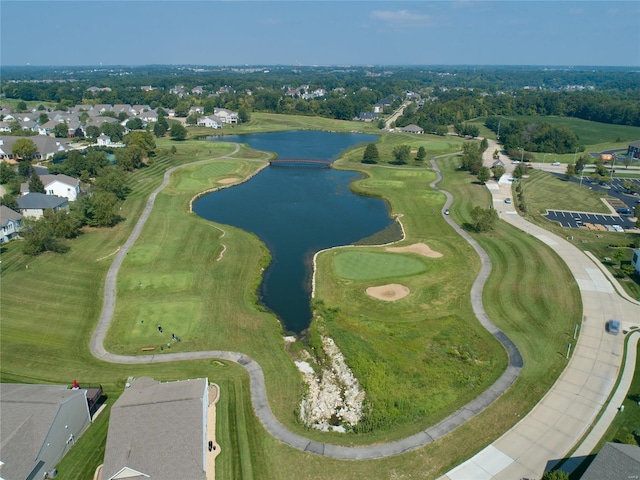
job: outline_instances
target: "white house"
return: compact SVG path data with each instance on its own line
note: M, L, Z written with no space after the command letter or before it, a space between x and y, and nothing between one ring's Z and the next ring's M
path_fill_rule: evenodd
M54 211L63 210L69 210L69 205L68 200L65 198L37 193L30 193L18 198L17 201L20 213L25 217L36 219L36 220L40 218L44 215L44 211L50 209Z
M62 174L41 174L39 177L43 184L47 195L52 195L64 198L70 201L76 201L80 194L80 182L78 179ZM29 183L22 183L20 191L23 196L29 193Z
M197 121L197 125L209 128L219 129L222 128L224 122L223 122L221 118L214 116L206 116L204 117L200 117Z
M111 138L108 136L104 134L102 134L98 137L97 138L97 145L100 146L108 146L111 142Z
M20 213L16 212L4 205L0 205L0 243L4 243L16 237L20 228L20 223L23 217Z
M238 113L227 109L221 108L214 108L214 116L219 117L223 123L232 124L238 124Z
M631 262L635 269L636 274L640 274L640 248L636 248L638 249L634 249Z

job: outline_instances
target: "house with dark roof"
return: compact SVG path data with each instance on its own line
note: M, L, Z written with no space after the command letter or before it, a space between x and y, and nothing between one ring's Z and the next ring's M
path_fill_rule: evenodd
M207 378L162 383L146 376L133 381L113 405L111 411L101 480L137 479L168 480L182 479L197 480L206 480L206 457L214 453L208 451L208 424L209 386Z
M632 158L640 159L640 141L634 141L636 142L631 142L628 147L628 150L627 155Z
M610 442L605 444L582 476L581 480L625 479L631 479L640 477L640 447L634 445L615 443Z
M378 119L378 115L377 113L369 112L361 112L358 118L356 118L360 121L369 122L371 122Z
M41 218L44 214L45 210L50 209L54 211L63 210L68 210L69 204L67 199L55 196L32 192L18 198L17 201L20 213L25 217L37 219Z
M0 205L0 243L5 243L17 236L20 229L20 224L23 217L20 213L16 212L5 205Z
M11 480L17 479L38 480L45 478L45 474L53 471L60 460L69 451L91 422L91 417L87 399L87 389L69 389L65 386L49 385L0 384L0 461L0 478Z

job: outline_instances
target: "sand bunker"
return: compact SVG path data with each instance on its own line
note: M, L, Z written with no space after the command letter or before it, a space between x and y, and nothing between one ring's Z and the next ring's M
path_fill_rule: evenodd
M396 252L407 252L419 254L431 258L439 258L443 256L442 254L436 251L430 249L426 244L422 243L418 243L403 247L390 247L386 248L387 251Z
M231 178L226 178L219 180L218 179L218 183L224 184L228 184L233 183L238 181L240 179L233 177L229 177Z
M372 287L366 288L366 293L370 296L377 299L387 301L394 301L403 298L408 295L410 292L409 288L399 284L388 284L382 286Z

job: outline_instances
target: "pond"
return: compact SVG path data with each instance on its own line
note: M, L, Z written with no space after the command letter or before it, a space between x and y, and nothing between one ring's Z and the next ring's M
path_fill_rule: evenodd
M194 205L194 212L202 217L219 223L231 225L256 234L266 245L272 256L272 262L266 270L258 293L262 303L277 315L288 332L299 333L308 327L311 319L310 298L313 255L320 250L336 246L351 244L385 229L394 223L386 202L380 199L356 195L350 191L349 184L363 176L357 173L295 164L286 166L271 165L247 182L203 196ZM284 132L225 137L211 137L211 141L225 141L245 143L254 148L278 153L278 158L301 158L333 161L347 148L361 143L376 141L374 135L334 133L311 131Z

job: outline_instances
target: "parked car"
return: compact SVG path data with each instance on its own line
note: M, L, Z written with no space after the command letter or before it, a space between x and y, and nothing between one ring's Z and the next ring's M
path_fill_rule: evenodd
M561 163L556 161L556 162L551 163L552 166L560 166L561 164Z
M510 199L509 197L505 199L505 203L508 204L510 204L512 202L511 197Z
M631 209L624 207L623 208L619 208L615 211L617 211L617 213L625 215L631 215L632 213Z
M607 322L606 326L606 330L611 334L615 335L619 334L620 330L620 322L617 320L612 319Z

